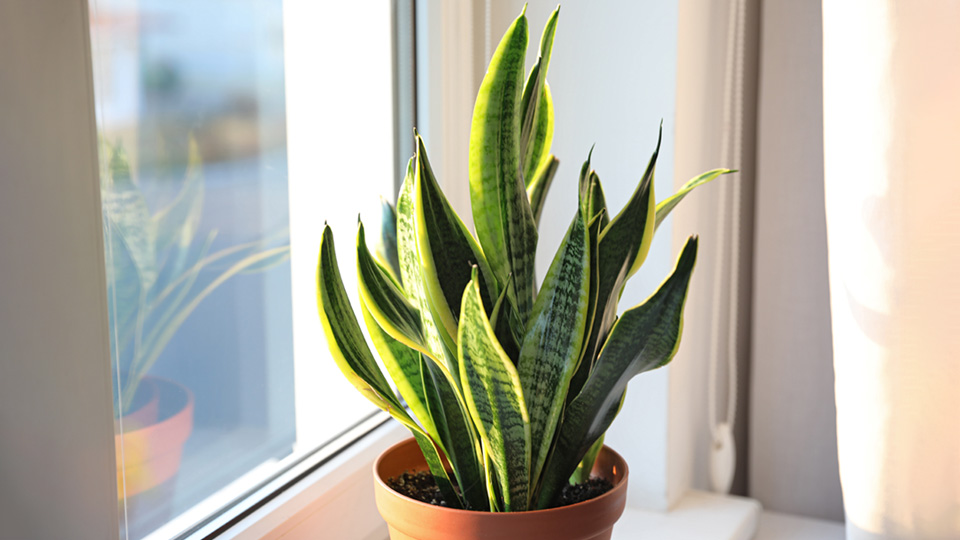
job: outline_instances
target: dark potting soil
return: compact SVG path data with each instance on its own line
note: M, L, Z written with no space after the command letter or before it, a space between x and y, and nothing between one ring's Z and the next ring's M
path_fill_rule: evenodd
M613 485L609 480L599 477L591 477L588 481L573 485L568 485L564 486L559 496L553 502L552 507L560 507L578 503L600 496L613 489Z
M433 476L426 471L406 472L397 477L392 477L387 480L388 487L403 495L422 502L439 506L448 506L435 482ZM574 485L568 485L564 487L559 495L554 501L550 508L565 506L585 501L599 496L611 490L614 486L608 479L597 477L592 477L586 482Z
M423 502L439 506L448 506L443 497L432 475L426 471L418 472L404 472L400 476L388 478L387 482L388 486L395 491L410 498Z

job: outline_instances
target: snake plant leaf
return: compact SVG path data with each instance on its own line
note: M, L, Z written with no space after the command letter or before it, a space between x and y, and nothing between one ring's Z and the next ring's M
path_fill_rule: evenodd
M592 169L591 168L592 154L595 148L595 144L591 146L591 147L588 153L588 157L582 165L580 171L578 184L579 190L579 201L581 205L585 204L588 199L587 197L588 193L590 173Z
M632 276L643 263L649 251L654 232L655 207L654 188L654 175L662 139L662 126L661 126L656 147L642 178L631 198L624 207L602 232L600 241L602 281L605 271L611 277L620 272L621 260L627 269L626 277Z
M554 135L554 108L552 94L549 83L544 81L539 105L536 109L536 116L533 121L532 132L523 154L524 166L523 178L528 190L532 182L531 178L537 178L537 172L545 166L551 156L550 151Z
M589 219L593 219L595 216L603 214L600 222L601 230L605 229L610 222L603 190L599 177L595 171L591 171L589 177L589 182L586 201L587 205Z
M421 351L426 350L422 338L420 317L416 308L410 304L400 289L373 257L367 248L363 223L358 221L358 227L356 244L358 285L361 300L379 326L392 338L411 348Z
M472 279L463 292L458 340L460 363L460 372L464 393L470 414L480 434L484 449L493 465L503 498L503 510L508 511L522 511L527 508L531 454L531 436L529 420L517 369L497 341L481 299L478 272L474 268Z
M556 174L559 165L559 161L555 156L550 155L541 168L537 170L532 182L528 185L527 194L534 217L535 223L538 225L547 193Z
M330 227L325 225L321 241L317 275L318 285L317 290L318 310L329 348L336 364L350 383L375 405L388 413L411 430L422 450L432 473L446 500L455 506L462 506L458 496L450 483L436 444L424 430L411 418L393 393L369 350L345 291L338 268L333 236Z
M606 210L602 209L599 215L594 216L588 226L588 237L590 260L590 279L588 291L588 304L585 321L585 330L592 330L597 313L599 296L599 236L604 222L603 218L606 214ZM576 369L571 379L567 392L567 404L575 397L586 381L592 368L595 357L596 335L585 333Z
M603 344L616 316L616 307L625 282L642 263L648 253L654 232L653 226L655 213L653 185L654 173L662 136L662 128L657 145L638 186L629 201L617 216L602 230L599 240L599 272L598 295L596 313L586 341L588 345L587 357L594 358ZM581 179L586 175L587 181L581 180L581 187L582 195L589 198L589 157L581 172Z
M438 430L440 444L451 464L465 507L472 510L488 510L489 506L481 444L466 407L461 401L449 378L443 373L438 364L421 356L422 372L422 384L428 410Z
M487 486L487 490L489 497L489 503L488 507L490 512L504 512L502 504L503 495L496 477L495 467L486 448L483 448L483 457L485 465L485 478Z
M524 337L516 332L519 327L518 316L507 298L507 292L511 276L503 288L491 312L490 322L495 331L496 338L510 358L516 363L519 357L520 346Z
M592 274L590 304L588 312L588 331L584 339L580 363L571 381L570 390L567 397L569 403L585 382L595 360L597 351L602 345L601 335L605 336L613 320L608 319L605 326L603 316L615 315L616 298L611 309L607 309L607 302L601 302L600 285L599 232L606 228L610 221L608 216L606 204L601 182L597 173L589 168L590 156L581 169L580 186L580 205L596 224L599 228L595 234L591 228L591 242L598 242L591 249L591 264ZM610 301L613 288L602 297Z
M392 204L381 197L381 231L380 238L375 250L375 255L381 265L388 270L394 280L398 283L401 277L397 238L397 217L396 210Z
M406 175L398 197L397 210L397 229L398 253L400 264L400 272L403 288L412 305L419 310L423 340L426 347L425 353L433 360L443 365L451 377L458 376L455 355L447 355L426 296L419 252L419 242L417 238L415 223L415 157L411 157L407 164Z
M202 160L196 139L191 135L188 145L188 163L182 186L176 198L167 206L154 215L152 219L156 232L156 245L157 253L161 253L175 246L177 250L171 262L174 274L178 274L183 269L187 253L195 238L201 217L205 191L202 170Z
M568 386L579 361L589 302L590 264L589 240L583 211L579 208L549 269L537 298L520 352L518 370L529 417L532 446L531 476L536 480L549 453L558 421L566 399Z
M481 294L486 307L491 308L498 295L496 279L490 269L483 252L445 197L437 182L430 165L422 138L417 135L417 152L415 170L415 231L418 242L419 256L425 294L445 345L452 351L456 351L456 340L462 290L471 281L471 265L477 265L480 269Z
M318 269L318 302L320 318L335 361L351 382L376 404L386 399L383 395L392 396L388 383L382 374L367 346L343 286L336 260L336 255L332 231L329 226L325 225L321 242Z
M441 442L433 417L428 412L422 379L421 354L398 341L387 334L371 314L366 303L361 298L361 312L372 342L390 378L395 384L400 395L408 405L415 418L419 421L425 431L435 440Z
M447 329L439 322L442 316L459 316L459 301L454 303L455 313L449 309L443 289L453 282L461 280L464 287L471 277L468 273L464 279L453 266L437 266L436 262L470 261L488 267L476 242L453 211L436 182L421 138L417 135L418 153L408 164L407 174L398 200L397 215L397 233L401 276L407 295L419 310L422 340L414 345L430 359L424 385L427 402L441 438L442 445L454 469L467 508L483 509L487 505L479 440L468 416L459 385L459 369L453 341ZM487 270L491 287L487 294L494 295L495 277ZM464 262L464 267L469 273L469 264ZM437 304L438 299L445 304Z
M575 484L589 480L591 472L599 452L604 443L605 435L601 435L593 445L589 449L577 467L569 482ZM613 419L618 415L624 404L626 395L626 390L620 397L619 403L613 416ZM612 423L612 418L608 424Z
M524 58L528 36L526 17L522 12L507 31L496 50L481 85L473 113L469 147L469 175L472 209L477 236L496 278L503 284L512 273L513 280L508 293L523 323L528 319L534 299L534 267L537 238L536 225L522 176L521 149L521 98Z
M171 311L169 319L162 323L156 325L144 341L144 349L149 353L140 357L138 365L130 368L141 374L148 372L179 328L201 302L221 285L234 276L242 273L247 269L274 258L280 254L289 253L290 245L284 245L249 254L239 261L217 275L198 292L190 294L183 299L189 301Z
M464 502L460 495L454 488L450 480L449 475L443 463L439 447L436 442L427 435L419 431L411 430L412 433L424 457L430 471L445 501L451 508L464 508Z
M113 149L107 177L109 181L102 190L101 199L103 210L111 235L118 235L135 266L140 282L140 286L144 293L152 287L158 276L156 253L156 231L145 197L132 178L128 160L122 148L118 146Z
M548 159L554 131L554 116L552 99L546 79L559 12L559 6L549 18L542 33L538 58L531 70L524 88L521 100L521 164L526 187L529 187L536 172Z
M722 175L734 173L737 170L725 169L715 169L703 173L687 182L673 195L656 204L655 228L658 228L677 204L689 193L697 187L710 182Z
M446 366L430 360L426 375L421 371L419 353L429 352L422 340L419 315L388 278L387 273L375 263L366 247L362 223L358 227L357 252L359 289L363 306L377 328L370 328L371 337L378 346L376 331L381 329L388 339L396 339L403 356L397 360L405 360L410 367L398 375L407 379L410 386L417 385L419 391L411 392L393 372L390 363L396 352L377 347L383 361L405 399L430 435L439 442L440 446L452 464L467 507L474 508L485 503L486 495L481 479L482 469L478 459L476 436L471 428L462 399L452 385L458 384ZM417 366L416 374L411 366Z
M588 450L584 457L578 465L569 481L570 485L574 485L589 481L593 465L599 452L603 447L605 436L601 435L593 445Z
M118 234L108 234L105 239L112 255L111 264L106 265L107 277L107 297L114 312L109 319L110 336L117 336L118 345L111 348L120 366L129 366L138 363L138 357L142 354L140 348L132 345L139 329L142 329L143 292L136 265ZM136 389L128 390L137 385L126 379L133 375L128 369L126 375L116 390L122 389L120 413L128 413Z
M614 326L584 387L565 410L555 449L547 466L538 500L538 508L544 508L566 482L590 448L607 429L615 416L627 384L635 375L666 365L674 356L679 345L683 323L683 310L689 283L696 262L697 238L692 236L685 244L674 270L653 295L641 304L624 312Z

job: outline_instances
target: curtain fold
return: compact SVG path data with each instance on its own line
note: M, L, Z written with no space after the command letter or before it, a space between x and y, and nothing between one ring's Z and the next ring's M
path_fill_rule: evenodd
M825 188L840 470L849 540L916 540L960 538L960 286L960 180L956 165L960 139L960 2L930 1L861 0L823 3L823 74Z

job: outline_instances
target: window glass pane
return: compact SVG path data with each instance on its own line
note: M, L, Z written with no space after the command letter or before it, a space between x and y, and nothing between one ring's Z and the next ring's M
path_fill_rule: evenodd
M372 2L365 10L365 28L358 31L329 6L288 7L279 0L235 1L95 0L90 4L99 136L114 389L121 537L133 539L172 537L217 512L374 411L345 381L329 357L316 311L313 279L323 221L334 225L344 281L357 307L353 249L358 209L370 231L379 230L379 195L391 198L395 187L394 128L390 2ZM362 64L365 72L345 81L341 73ZM343 43L362 42L345 51Z

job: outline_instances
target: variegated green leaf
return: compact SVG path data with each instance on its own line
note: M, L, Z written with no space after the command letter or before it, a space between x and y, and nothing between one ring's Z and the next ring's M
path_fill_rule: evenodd
M399 284L401 277L397 239L397 215L394 206L388 201L381 198L381 233L375 252L378 262L391 273L393 279Z
M589 175L589 183L587 189L587 195L586 199L588 220L603 213L600 225L602 230L606 228L610 221L607 209L605 197L599 177L595 171L591 171Z
M171 256L169 263L175 276L184 268L189 249L192 245L200 222L205 192L202 171L202 160L196 139L191 135L188 145L188 162L184 179L177 197L166 207L152 217L153 225L156 230L156 253L162 253L173 246L176 250Z
M337 264L333 235L329 226L325 226L322 238L318 269L318 280L317 295L320 318L334 360L350 381L370 400L385 410L402 408L393 396L388 384L369 350L345 291ZM398 419L409 427L416 426L403 411Z
M361 312L372 342L390 378L396 386L398 391L409 407L414 416L420 423L425 431L435 440L442 443L434 421L427 408L422 381L421 364L421 357L420 353L406 346L388 335L370 313L366 303L361 298Z
M585 337L581 354L581 361L571 381L570 388L567 398L568 404L579 391L586 379L596 358L596 352L602 344L599 334L605 335L611 321L604 327L601 321L604 315L602 307L598 315L598 306L604 305L600 303L599 234L609 223L604 193L597 173L590 169L591 152L581 170L579 204L595 223L596 229L591 228L590 234L592 250L591 255L591 272L590 305L588 312L588 331Z
M523 166L523 178L528 190L532 182L531 178L536 178L537 172L546 164L550 157L550 151L554 135L554 107L550 85L544 80L540 99L528 139L522 139L526 141L525 148L522 152ZM525 112L523 118L527 118Z
M541 38L539 55L527 79L521 99L521 160L523 177L528 188L537 170L544 165L548 157L554 134L554 115L552 95L546 79L559 10L558 6L546 24Z
M179 328L201 302L221 285L234 276L242 273L247 269L285 253L289 253L289 245L284 245L249 254L245 257L217 275L198 292L188 294L183 297L184 304L173 307L169 313L169 318L154 325L144 341L143 349L145 354L138 354L138 364L131 367L131 371L140 374L148 372Z
M567 389L580 357L589 301L590 267L589 240L583 212L579 209L550 267L536 301L520 352L518 369L529 416L532 445L531 477L536 479L549 453L554 434L567 393Z
M521 162L525 185L529 188L537 170L544 165L548 158L554 129L552 98L546 80L559 11L559 6L547 21L541 37L538 59L531 70L524 88L521 100Z
M452 487L435 443L423 429L412 420L391 390L368 348L344 288L338 267L332 231L325 225L321 242L317 276L317 292L318 310L329 348L335 362L350 383L375 405L388 413L412 431L446 500L453 506L462 507L458 496Z
M418 147L415 166L416 184L414 209L415 225L425 295L445 345L452 351L456 351L456 340L462 291L471 278L471 265L477 265L480 270L481 293L485 306L491 309L498 294L497 283L479 246L443 194L436 180L428 159L423 141L418 135L416 139Z
M599 275L597 305L592 327L587 337L588 349L585 354L587 358L594 359L614 322L617 304L625 282L642 263L648 253L654 231L653 225L655 213L653 184L655 168L662 138L662 129L661 137L636 190L621 212L602 230L599 240ZM589 157L581 172L581 179L586 175L587 181L581 180L582 196L589 197Z
M715 169L704 173L686 182L674 195L656 204L655 228L658 228L677 204L690 192L697 187L708 183L722 175L737 172L736 170L726 169Z
M574 485L588 481L596 458L603 446L605 437L601 435L594 444L590 447L570 478L569 483Z
M616 215L602 232L600 241L601 259L601 282L606 274L608 278L615 279L622 269L626 268L625 278L633 275L643 263L648 253L653 238L655 213L654 178L656 163L662 140L662 128L661 126L656 148L634 193L621 211Z
M595 145L592 145L588 153L588 157L582 165L580 172L578 185L580 192L580 201L582 205L587 199L587 189L589 186L589 178L591 170L592 153L595 149Z
M435 361L441 364L452 377L459 377L454 354L448 356L428 302L424 288L423 270L420 263L419 244L416 232L415 217L415 201L416 197L415 184L415 156L408 161L405 178L398 197L397 210L397 229L398 251L403 288L412 305L419 310L423 340L426 347L425 353Z
M533 180L529 185L527 189L527 194L536 223L538 224L546 197L548 191L556 174L559 164L559 160L554 156L550 155L539 170L538 169Z
M469 174L473 217L478 239L497 279L503 284L512 273L513 280L508 293L523 323L527 321L534 299L534 263L537 240L536 226L522 176L521 151L521 97L525 50L527 45L527 23L525 15L521 14L507 31L496 50L480 88L473 114L469 148Z
M523 335L517 331L521 326L515 310L506 297L510 279L502 290L500 295L491 312L490 319L491 325L494 329L498 341L508 355L516 364L523 339Z
M450 480L449 475L443 463L440 449L435 441L422 431L410 430L417 443L432 475L446 503L453 508L464 508L465 504L460 495L454 488Z
M418 155L409 162L406 177L398 200L397 213L397 228L401 275L407 295L419 310L423 348L419 349L429 358L424 384L427 403L438 429L445 450L452 464L467 508L484 509L486 504L486 491L482 479L482 465L478 436L470 422L459 386L459 369L456 357L442 337L441 329L435 324L437 311L432 308L427 286L436 293L442 281L452 279L446 274L438 275L435 266L421 265L421 254L434 261L433 249L444 250L442 246L438 247L436 238L430 243L432 233L439 230L443 240L461 239L457 253L462 253L462 245L477 247L475 242L449 206L433 177L422 142L418 137ZM424 249L418 231L417 209L424 195L429 206L426 215L429 219L419 218L420 233L426 231ZM423 178L423 185L417 185L418 167ZM440 261L454 261L446 254ZM477 261L485 265L480 254ZM476 252L470 249L471 257Z
M538 508L546 507L569 478L590 448L607 429L615 416L627 384L635 375L667 364L674 356L679 345L683 323L683 309L690 279L696 262L697 238L691 237L687 242L672 273L652 296L639 305L624 312L612 329L589 378L581 391L565 410L555 449L544 472L542 487L538 500Z
M595 317L602 316L597 314L599 294L599 236L606 210L602 209L599 214L593 217L587 228L590 259L590 281L588 291L588 305L585 322L585 330L593 329ZM587 380L595 358L596 336L585 331L577 366L568 387L566 400L568 404L577 394Z
M109 165L108 180L101 191L101 204L111 235L116 235L123 244L135 266L143 294L154 285L158 274L156 255L157 238L151 215L145 197L132 178L129 163L122 148L115 147Z
M503 498L502 491L497 480L495 467L485 447L483 450L483 457L485 465L485 479L487 486L487 491L489 495L489 511L494 512L503 512L504 510L502 502Z
M479 435L473 425L465 404L461 402L458 393L436 363L426 358L420 358L423 365L422 382L428 410L438 429L441 445L451 464L466 508L479 511L489 510L486 485L484 478L485 472Z
M379 264L375 261L366 244L363 223L359 222L356 242L358 286L360 297L365 306L381 328L391 337L409 347L421 351L426 350L421 333L421 323L418 310L408 302L403 293Z
M522 511L527 508L531 454L530 426L518 373L512 362L497 341L481 299L479 278L474 268L472 281L464 289L458 338L460 362L460 372L464 393L470 414L479 431L484 450L491 461L502 493L504 511Z

